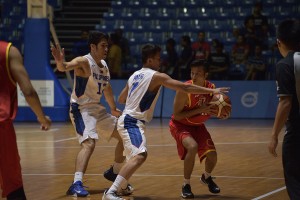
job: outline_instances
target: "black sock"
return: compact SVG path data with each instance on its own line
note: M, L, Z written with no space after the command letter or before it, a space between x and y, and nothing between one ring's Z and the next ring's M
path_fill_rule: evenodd
M12 192L7 195L7 200L26 200L25 191L24 193L24 188L22 187Z

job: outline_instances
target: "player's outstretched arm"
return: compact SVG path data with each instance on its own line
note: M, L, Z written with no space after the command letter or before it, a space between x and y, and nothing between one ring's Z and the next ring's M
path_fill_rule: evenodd
M201 94L220 93L225 93L229 92L230 87L226 87L216 88L215 89L198 86L195 85L182 83L182 82L171 78L171 77L166 74L157 72L154 76L153 82L155 83L159 83L164 86L171 89L182 92L196 94Z
M49 117L45 116L38 96L30 81L29 77L25 68L23 64L23 59L18 49L13 46L10 49L9 53L10 71L14 80L17 82L27 102L37 117L37 118L40 123L43 130L47 130L49 129L51 125L51 121Z

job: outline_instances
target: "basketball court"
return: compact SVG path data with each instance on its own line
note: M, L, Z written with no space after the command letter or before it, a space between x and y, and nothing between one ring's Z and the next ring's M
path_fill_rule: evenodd
M207 127L211 134L216 146L218 154L218 163L212 175L216 177L215 181L221 189L221 193L217 195L211 194L206 186L200 184L199 179L205 166L197 161L195 165L191 180L192 190L195 195L195 199L226 200L230 199L237 200L287 200L288 196L285 187L281 159L281 147L283 134L281 134L278 151L279 157L274 159L268 152L267 148L272 128L273 120L246 120L234 119L222 120L212 119L207 121ZM23 123L19 122L15 124L23 173L25 191L29 200L60 200L77 199L74 197L64 195L73 180L75 158L79 150L79 146L71 123L53 123L52 129L47 132L40 132L38 123ZM135 189L134 193L126 199L143 200L172 200L181 199L181 186L183 182L183 161L179 160L174 140L169 132L167 118L161 120L156 118L148 126L146 132L149 154L148 158L144 164L133 176L130 180ZM78 199L100 200L105 189L112 184L103 177L103 172L110 167L113 161L115 141L107 142L100 140L97 144L95 151L91 158L84 180L84 184L91 195L85 198Z

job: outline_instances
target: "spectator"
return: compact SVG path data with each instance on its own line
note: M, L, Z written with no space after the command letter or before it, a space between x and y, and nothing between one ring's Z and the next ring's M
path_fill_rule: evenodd
M254 29L256 33L258 39L263 50L265 50L268 48L268 44L267 42L270 32L270 28L269 26L267 17L263 15L262 14L263 7L262 2L256 2L254 5L253 11L252 14L246 17L245 21L247 21L250 19L252 19L254 24Z
M249 47L246 43L243 35L239 35L238 38L238 39L234 45L233 44L232 53L232 60L233 64L245 64L248 58L249 52Z
M175 78L176 73L174 72L178 69L174 69L176 68L176 64L178 60L178 56L175 46L176 48L176 43L174 39L173 38L169 38L166 42L166 48L167 54L165 58L164 57L161 66L161 70L162 72L167 74L173 78Z
M205 32L203 31L199 31L198 34L198 40L192 44L192 48L194 52L194 58L192 59L207 59L210 53L210 47L209 43L205 41Z
M247 73L245 80L265 80L266 72L266 62L263 57L262 54L262 49L260 45L256 45L255 48L255 52L254 56L250 57L246 65L246 69Z
M75 57L82 56L88 54L90 51L89 44L88 46L88 41L89 31L85 30L82 30L81 32L81 36L79 40L73 44L72 53L74 58Z
M189 79L190 76L189 71L189 65L192 60L193 56L193 51L191 45L191 40L189 36L187 35L185 35L181 37L181 42L182 50L179 59L177 63L178 74L176 74L174 75L176 76L178 75L178 78L182 80L186 80Z
M229 72L229 78L234 80L235 79L244 79L245 77L245 65L248 59L249 51L249 46L245 43L243 35L239 35L238 38L238 39L232 48L231 59L232 63Z
M121 78L122 74L121 64L122 60L122 51L120 46L119 45L119 38L115 33L111 33L113 34L110 34L109 47L109 49L107 57L107 62L110 69L111 76L114 78Z
M122 52L122 62L121 62L125 69L126 69L128 64L131 60L131 56L129 43L128 39L123 36L123 30L119 28L115 30L115 34L119 37L119 44L121 48Z
M208 79L217 80L226 80L227 78L227 72L229 68L230 64L230 60L228 54L227 54L223 52L223 47L224 49L223 43L219 42L217 42L215 48L216 48L215 53L211 53L209 57L208 56L208 61L210 65L209 70L209 74L210 78Z
M244 27L240 29L240 34L244 36L245 42L249 47L249 55L254 55L254 50L257 43L258 45L258 39L256 34L259 33L255 30L254 25L254 20L251 18L247 18L244 23Z
M246 22L249 18L252 19L254 22L254 27L256 31L268 31L268 26L269 28L268 21L268 20L266 16L262 15L262 13L263 7L262 2L256 2L254 5L252 14L246 17Z
M221 42L217 39L213 39L211 43L213 44L211 46L212 48L210 53L213 54L211 53L216 53L216 46Z

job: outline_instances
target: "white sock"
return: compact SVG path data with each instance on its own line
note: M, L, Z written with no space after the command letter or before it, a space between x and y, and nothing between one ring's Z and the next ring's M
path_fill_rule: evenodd
M83 176L83 172L75 172L74 178L74 182L72 183L75 183L77 181L81 181L82 183Z
M116 174L118 174L123 165L123 163L116 163L116 161L113 165L113 172Z
M190 184L190 179L184 179L184 186L187 184L191 185Z
M118 175L115 180L113 184L109 189L107 192L108 193L112 193L117 191L121 189L122 186L126 185L127 188L127 180L123 177L119 175Z
M204 172L205 179L209 178L211 175L212 174L205 171Z

